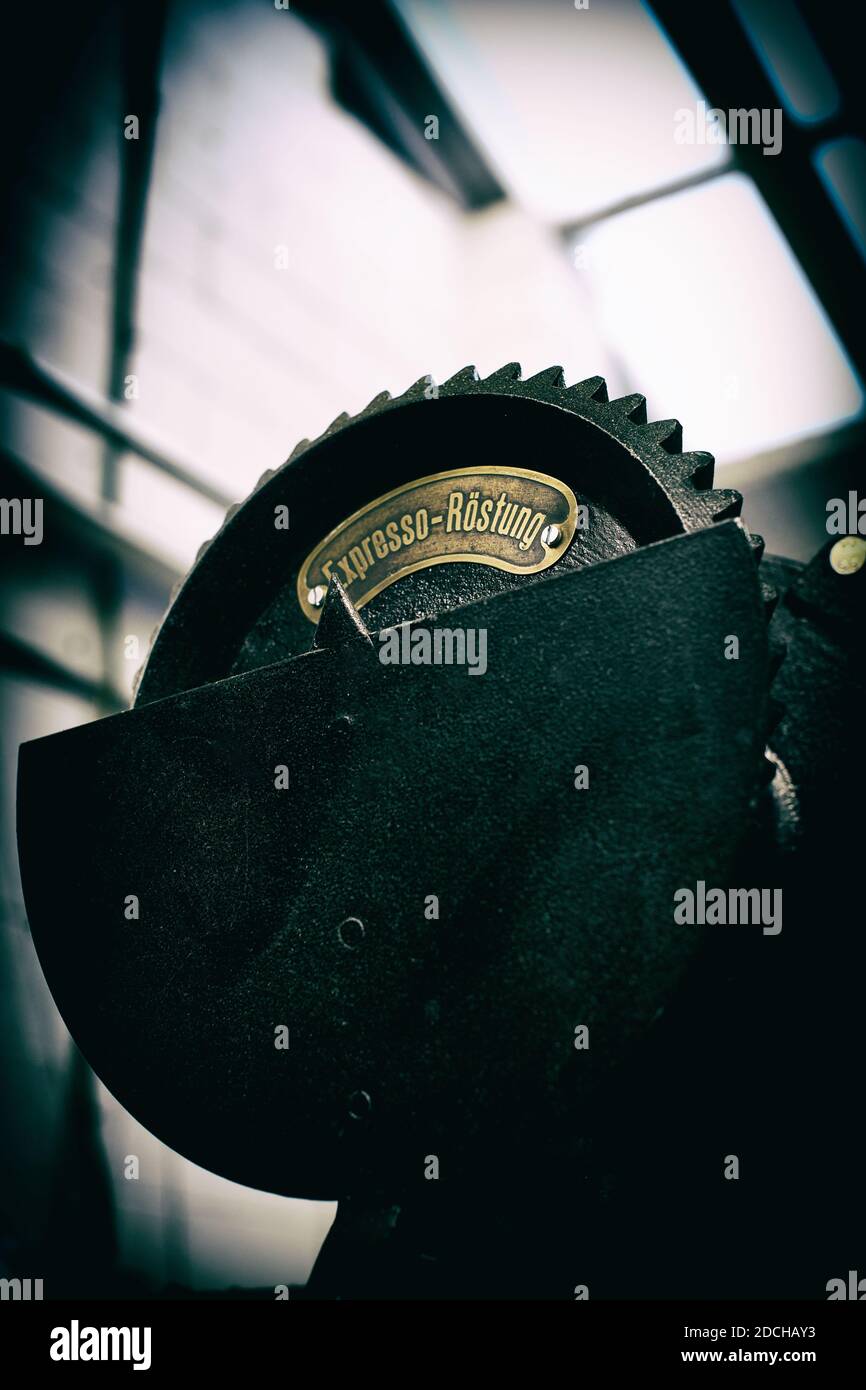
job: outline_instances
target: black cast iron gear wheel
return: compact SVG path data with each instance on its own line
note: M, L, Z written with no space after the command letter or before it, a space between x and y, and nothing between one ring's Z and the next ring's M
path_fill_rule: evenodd
M736 1292L739 1254L765 1229L763 1287L779 1288L790 1256L790 1210L803 1214L799 1165L781 1202L776 1134L789 1115L788 1157L798 1146L802 1111L795 1068L785 1067L786 1013L811 991L815 958L851 982L850 1018L861 970L844 927L854 918L853 894L843 895L830 953L813 950L826 861L856 864L858 822L846 814L843 791L863 697L863 575L839 572L829 548L804 569L768 556L739 520L740 494L712 488L712 456L684 451L677 421L646 422L642 396L610 402L600 377L567 387L557 367L523 380L514 363L483 380L469 367L438 387L426 376L396 400L382 394L355 418L343 416L262 481L200 553L158 631L131 711L23 745L19 773L19 852L27 912L42 967L68 1028L98 1076L137 1119L179 1153L233 1180L286 1195L341 1199L340 1213L310 1285L319 1295L565 1295L586 1272L601 1296ZM679 891L711 885L785 900L780 916L722 931L703 916L681 925L672 910ZM447 628L485 636L485 669L381 659L397 628L410 645L441 617ZM843 1268L849 1247L816 1234L795 1285L810 1298L814 1271ZM727 1233L734 1263L720 1283L716 1243L695 1272L692 1212ZM732 1201L717 1160L740 1135L752 1146L748 1180ZM829 1057L820 1132L839 1130ZM556 1199L555 1216L539 1225L531 1192ZM832 1002L816 1035L835 1037ZM677 1208L679 1241L671 1245L666 1213ZM442 1163L442 1182L424 1181L431 1157ZM576 1024L588 1028L592 1046L577 1050ZM766 1104L781 1075L785 1103Z
M469 367L438 388L425 376L397 400L382 394L355 418L341 417L261 483L201 552L159 629L131 711L23 749L20 811L22 876L39 956L71 1031L98 1074L139 1119L179 1152L240 1182L296 1196L398 1195L437 1136L471 1193L518 1114L572 1146L574 1110L654 1019L705 942L703 932L670 932L672 890L700 878L728 882L761 800L771 664L757 540L739 522L740 494L712 488L712 456L684 452L677 421L646 423L642 396L609 402L600 377L566 387L559 367L523 380L512 364L483 380ZM370 634L439 617L490 636L490 669L477 681L458 666L383 665ZM329 545L378 507L371 545L389 571L383 582L332 573L319 608L304 585ZM392 501L422 485L449 517L426 511L422 563L379 555ZM523 506L501 500L478 553L466 503L447 539L456 479L484 476L508 477ZM59 845L79 930L58 932L40 845ZM584 1061L569 1046L576 1019L596 1018L608 1041ZM148 928L117 934L112 906L134 893ZM422 909L429 895L441 895L449 928L432 931ZM573 768L583 760L595 770L592 797L575 792ZM274 1050L274 1027L291 1028L290 1056ZM722 655L727 633L739 634L739 660ZM62 761L61 795L44 767ZM580 885L579 931L572 920L575 885Z
M560 478L591 511L592 522L544 576L612 558L641 546L740 515L742 496L734 490L712 488L714 457L703 451L682 451L682 427L676 419L647 422L645 397L636 394L609 401L605 381L596 376L567 387L561 367L552 367L523 380L519 364L510 363L483 379L469 366L438 387L427 375L395 399L384 391L356 416L340 415L316 440L301 440L280 470L265 473L246 502L230 510L219 533L201 549L191 572L176 592L136 686L137 705L306 650L313 631L296 600L297 573L304 557L325 534L368 501L423 476L480 462L537 470ZM456 564L411 573L370 601L363 616L370 629L442 612L527 581L477 564ZM288 508L289 529L274 529L275 508ZM749 537L757 559L764 548L760 537Z

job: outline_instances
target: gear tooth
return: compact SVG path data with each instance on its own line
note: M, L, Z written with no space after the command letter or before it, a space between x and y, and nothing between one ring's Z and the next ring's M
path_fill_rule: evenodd
M331 650L361 643L368 647L372 645L370 635L358 613L337 576L332 574L324 600L313 640L313 648L326 648Z
M320 437L325 438L338 431L351 419L350 415L346 412L341 412L328 426Z
M311 442L308 438L304 438L296 444L285 462L290 462L307 449Z
M421 377L411 384L402 394L398 399L403 400L413 400L425 395L426 391L436 386L435 381L431 374L426 374Z
M260 477L254 486L253 491L254 493L260 490L275 474L276 470L267 469Z
M562 366L552 366L539 372L526 379L526 385L562 389L565 385L564 372Z
M361 418L373 413L392 400L392 394L388 391L383 391L373 398L359 413L357 418Z
M679 456L694 486L703 489L711 488L714 474L715 460L713 455L705 451L689 451Z
M637 433L641 441L660 448L670 454L680 454L682 447L682 427L679 421L675 419L666 419L646 423L638 428Z
M777 591L769 582L761 581L761 592L762 600L767 618L769 620L778 603L779 596Z
M607 385L603 377L594 376L574 384L567 388L566 394L578 400L591 400L601 403L608 403Z
M713 480L714 457L706 452L696 451L684 453L672 453L659 465L659 473L673 480L676 488L684 488L688 487L705 491L710 488Z
M739 516L742 505L742 495L738 492L728 489L712 489L705 491L696 491L692 486L684 487L680 486L671 488L671 498L680 517L684 520L686 529L691 531L730 518Z
M474 384L480 380L476 367L472 364L461 369L450 377L444 384L447 387L461 387Z
M503 385L514 381L518 381L522 380L521 366L518 362L511 362L500 368L484 379L484 384L496 386Z
M749 543L752 548L756 563L759 563L764 554L765 546L765 542L763 537L753 533L749 533Z
M711 506L711 520L718 521L739 516L742 510L743 500L742 494L732 489L713 489L704 494Z
M610 402L610 408L618 414L636 424L645 424L647 419L646 408L646 398L637 392L617 399Z

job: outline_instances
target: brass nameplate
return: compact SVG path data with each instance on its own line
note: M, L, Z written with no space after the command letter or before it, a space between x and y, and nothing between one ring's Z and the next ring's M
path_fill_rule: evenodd
M492 466L452 470L414 480L374 500L342 522L319 543L302 566L298 578L298 598L306 617L317 623L321 599L332 573L337 575L357 609L404 575L431 566L446 563L478 563L514 573L534 573L544 570L562 556L573 538L578 516L575 496L565 484L546 475L517 468Z

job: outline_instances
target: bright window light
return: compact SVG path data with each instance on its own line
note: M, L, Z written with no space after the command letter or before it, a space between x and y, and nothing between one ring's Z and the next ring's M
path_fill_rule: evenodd
M646 8L635 0L615 0L579 10L568 0L547 0L499 5L482 0L399 0L401 15L508 192L528 210L547 221L566 223L627 199L705 171L724 162L727 151L720 145L678 144L674 138L677 109L693 109L702 95Z
M574 254L579 273L588 275L608 339L616 344L633 389L646 393L653 416L681 418L688 448L706 448L722 461L754 453L798 436L833 427L861 412L864 394L822 306L750 179L732 173L702 186L650 203L599 225Z

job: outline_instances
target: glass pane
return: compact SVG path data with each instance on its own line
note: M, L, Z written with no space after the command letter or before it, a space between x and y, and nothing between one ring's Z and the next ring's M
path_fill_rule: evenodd
M580 10L566 0L538 0L530 4L490 4L488 0L399 0L400 11L432 67L508 191L530 211L548 221L569 222L631 197L723 164L727 151L718 145L680 144L674 138L677 109L694 109L701 94L647 9L635 0L615 0Z
M646 393L652 416L681 418L688 448L706 448L722 461L767 448L793 437L831 427L860 412L864 395L826 314L753 183L742 174L734 174L631 211L597 227L582 248L582 262L597 297L608 340L616 346L634 389Z

